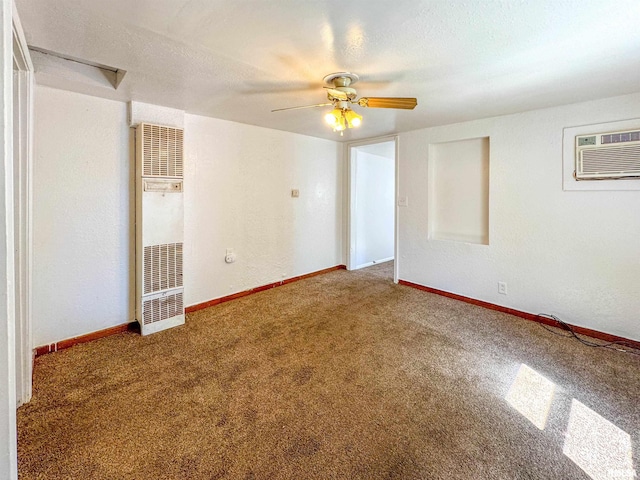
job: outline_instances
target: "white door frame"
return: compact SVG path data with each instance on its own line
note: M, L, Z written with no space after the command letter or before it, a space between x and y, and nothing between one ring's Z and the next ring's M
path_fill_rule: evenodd
M347 270L353 270L356 268L355 261L355 213L356 209L355 186L355 158L352 158L351 152L354 147L390 142L391 141L395 142L395 165L394 169L395 175L394 202L394 283L398 283L398 213L397 198L399 175L398 176L399 160L399 139L397 135L391 135L389 136L379 137L353 142L349 142L345 144L346 151L345 158L347 158L347 210L347 226L346 230L347 236L347 246L346 250Z
M29 401L32 394L32 379L33 357L31 318L32 227L32 149L34 70L21 24L14 5L13 6L12 26L13 34L13 56L14 106L13 144L14 172L14 217L15 285L16 295L15 299L16 343L16 396L18 406Z
M17 478L16 390L15 323L14 227L13 190L13 111L12 28L13 6L11 0L2 0L0 4L0 48L1 52L0 65L0 143L1 147L0 170L0 478L13 480Z

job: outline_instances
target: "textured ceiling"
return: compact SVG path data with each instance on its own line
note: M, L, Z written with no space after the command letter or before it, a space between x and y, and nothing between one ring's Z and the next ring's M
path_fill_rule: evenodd
M636 0L465 0L412 1L352 0L253 0L15 0L29 45L128 71L118 90L86 83L63 72L36 78L39 83L109 98L147 102L219 118L337 140L360 139L433 126L640 91L640 2ZM419 104L414 111L356 108L364 117L362 127L347 131L342 138L322 122L327 107L271 113L271 109L327 102L321 78L336 71L356 72L362 80L355 85L362 96L416 96Z

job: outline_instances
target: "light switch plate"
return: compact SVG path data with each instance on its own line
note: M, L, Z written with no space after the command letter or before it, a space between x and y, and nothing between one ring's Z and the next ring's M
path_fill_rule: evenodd
M300 193L298 189L292 189L291 192L291 197L295 198L299 197Z
M407 207L408 205L408 197L406 196L402 197L398 197L397 205L403 207Z

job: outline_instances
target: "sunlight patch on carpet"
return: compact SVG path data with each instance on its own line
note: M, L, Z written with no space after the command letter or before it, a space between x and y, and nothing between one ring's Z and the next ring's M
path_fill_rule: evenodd
M524 364L522 364L515 379L508 392L505 398L509 404L541 430L545 428L546 422L553 399L555 388L555 384L531 368Z
M594 480L601 480L618 479L631 480L637 478L633 465L631 440L631 436L577 400L573 399L572 403L563 452L570 459Z

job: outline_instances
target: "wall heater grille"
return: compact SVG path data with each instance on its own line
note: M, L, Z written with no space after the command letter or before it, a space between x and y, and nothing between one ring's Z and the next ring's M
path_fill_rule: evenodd
M144 246L144 294L151 293L183 286L183 243L174 243L170 244Z
M170 319L179 315L184 314L183 297L183 292L149 299L144 301L143 306L143 324L146 325Z
M183 131L179 129L149 124L142 124L143 128L143 176L179 177L183 177Z

